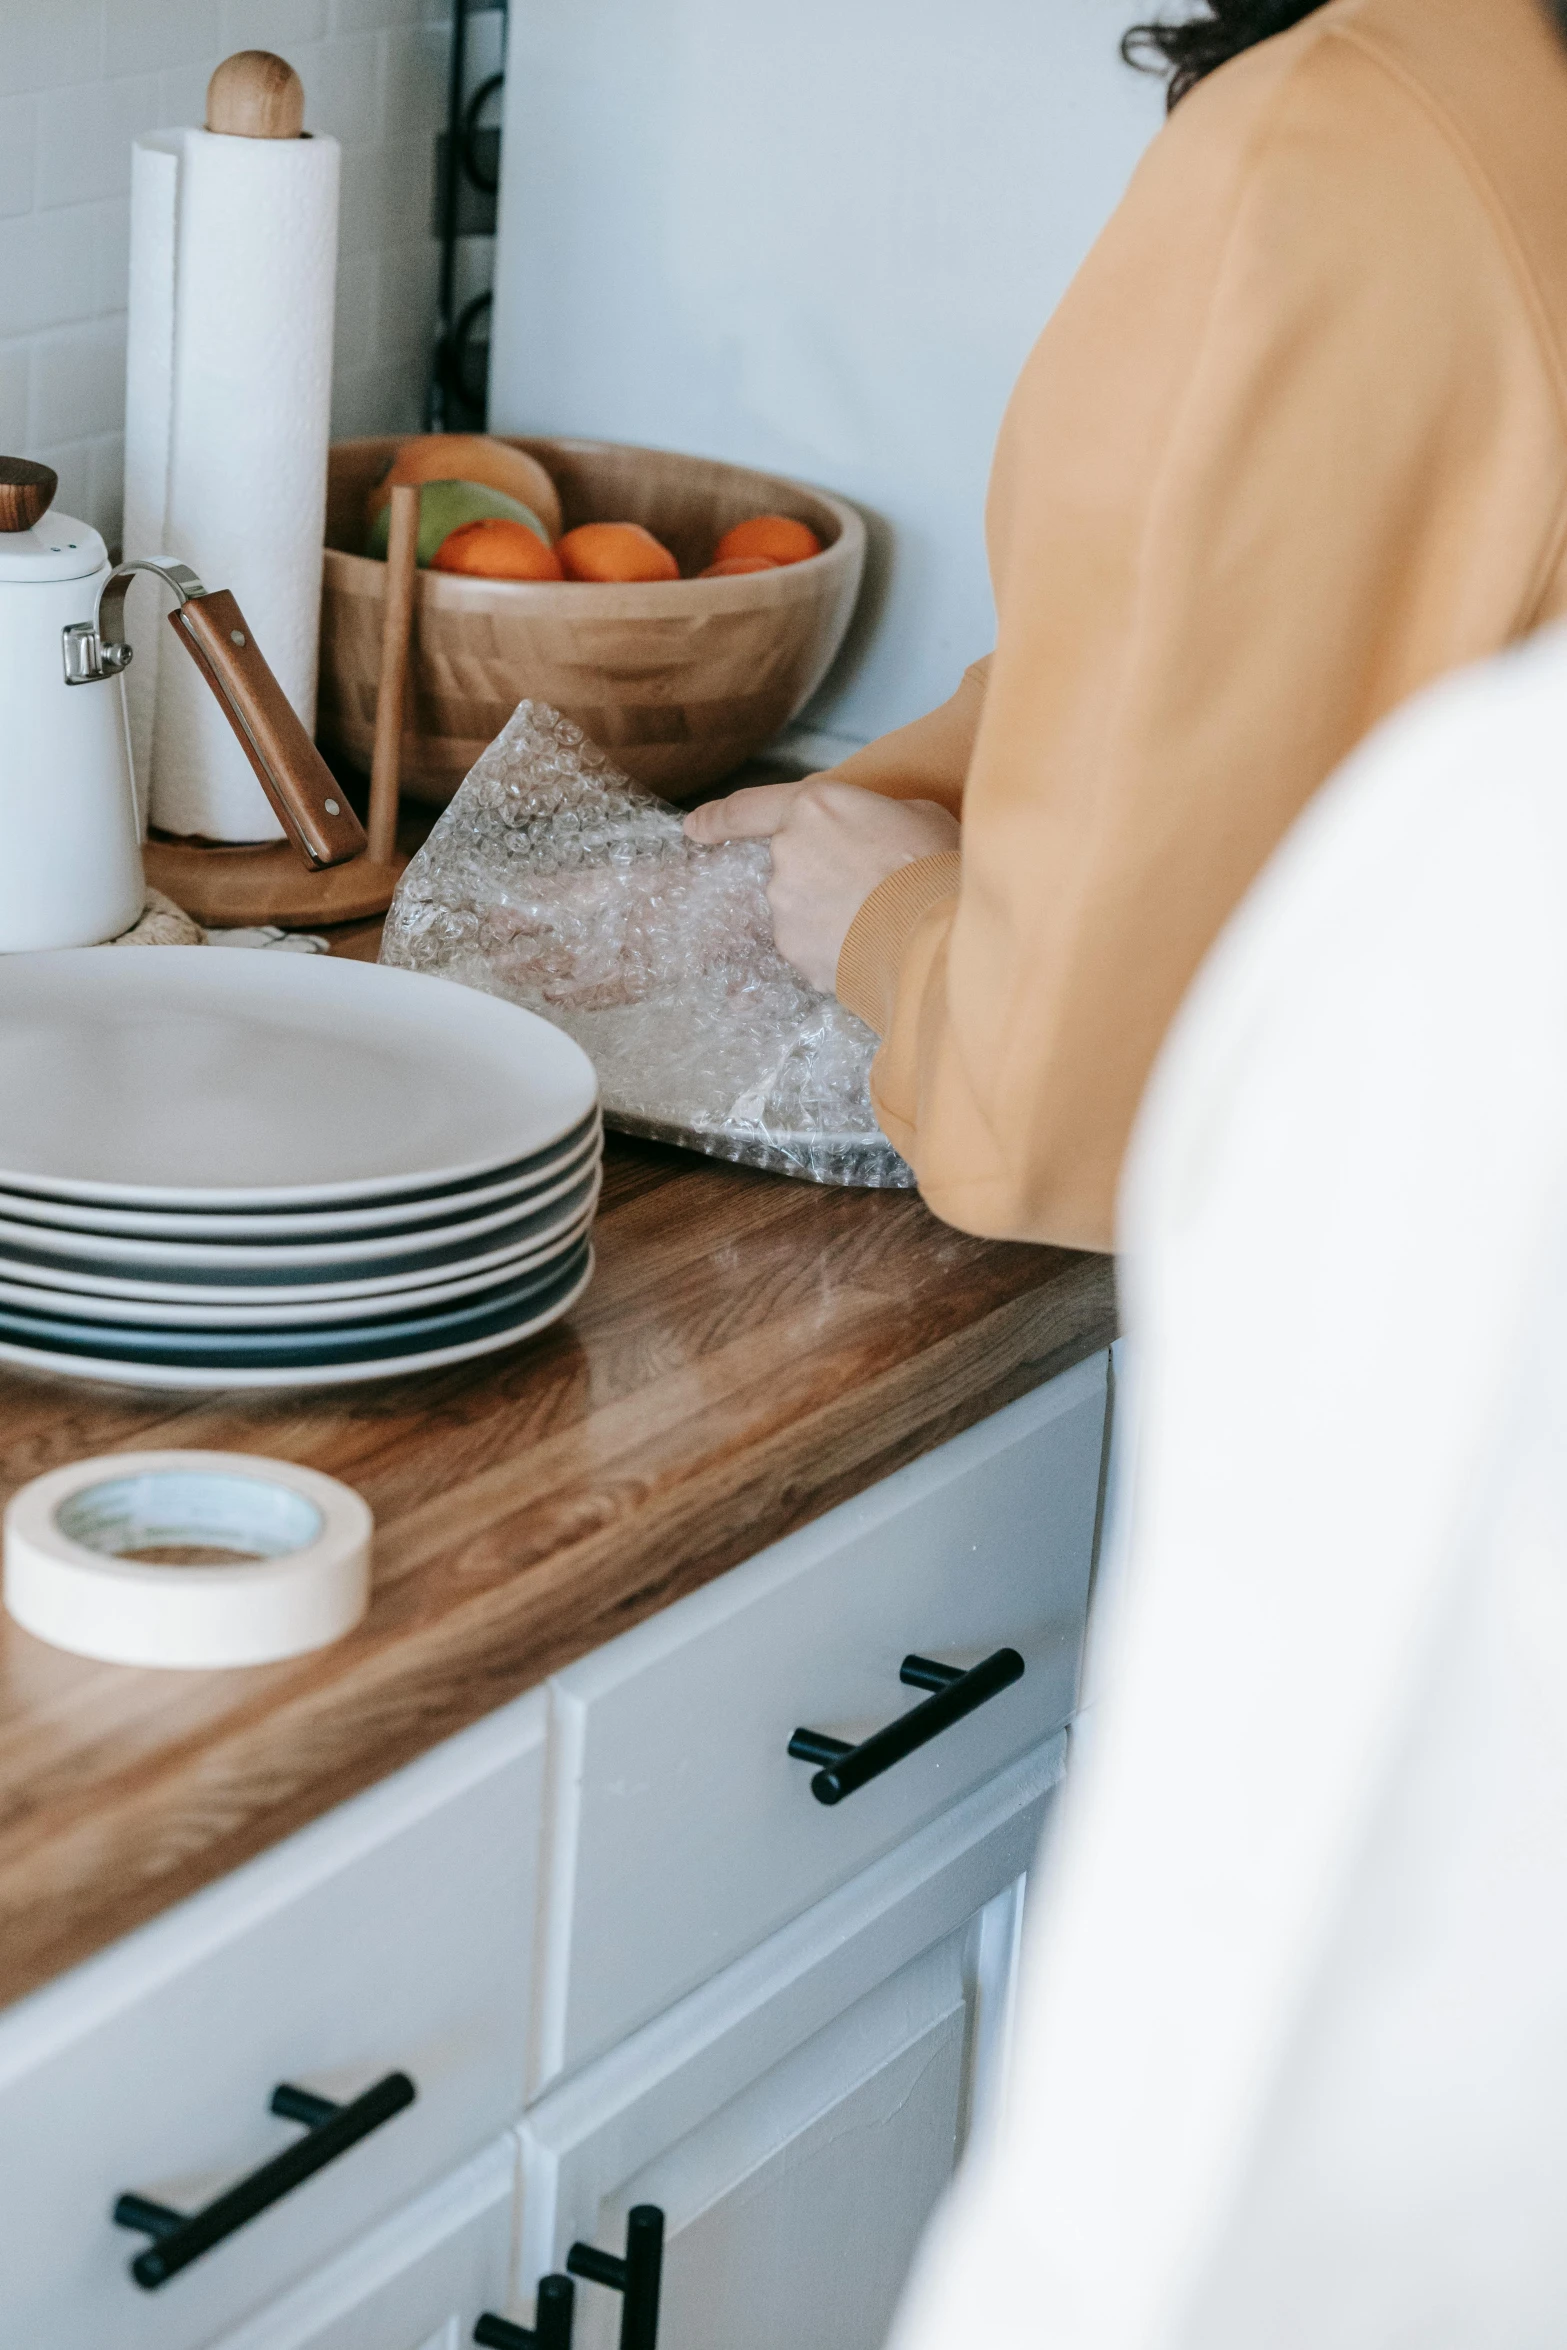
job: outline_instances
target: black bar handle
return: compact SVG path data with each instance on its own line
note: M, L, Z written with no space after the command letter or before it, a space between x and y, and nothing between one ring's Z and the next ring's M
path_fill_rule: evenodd
M1026 1662L1016 1650L1003 1647L966 1672L917 1655L905 1656L900 1671L900 1681L935 1693L857 1746L819 1732L798 1727L788 1743L789 1756L819 1765L810 1787L815 1798L825 1805L834 1805L939 1735L1024 1676Z
M530 2330L487 2311L478 2318L472 2339L485 2350L571 2350L574 2316L574 2286L569 2276L557 2273L543 2277L538 2284L535 2327Z
M154 2241L129 2263L131 2276L142 2288L153 2291L416 2100L415 2084L404 2072L392 2072L346 2106L287 2084L277 2085L269 2109L280 2117L306 2122L306 2135L193 2214L182 2214L134 2193L121 2194L113 2209L114 2224L153 2236Z
M565 2265L574 2274L621 2292L624 2298L618 2350L656 2350L665 2220L663 2210L653 2205L633 2206L627 2217L626 2250L624 2256L606 2253L582 2242L572 2244Z

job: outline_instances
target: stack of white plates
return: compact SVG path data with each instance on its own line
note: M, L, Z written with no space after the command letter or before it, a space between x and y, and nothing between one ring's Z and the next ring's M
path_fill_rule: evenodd
M566 1313L588 1282L602 1143L594 1068L577 1045L534 1014L443 980L345 960L185 948L105 949L0 957L0 1358L135 1385L206 1388L342 1383L452 1363L517 1343Z

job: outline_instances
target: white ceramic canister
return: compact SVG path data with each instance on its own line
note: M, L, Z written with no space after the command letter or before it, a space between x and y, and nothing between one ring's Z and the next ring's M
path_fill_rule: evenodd
M106 546L95 528L51 510L29 530L0 531L0 953L93 944L115 938L138 920L147 902L132 776L123 674L108 675L86 685L66 685L62 632L70 623L92 623L110 569Z

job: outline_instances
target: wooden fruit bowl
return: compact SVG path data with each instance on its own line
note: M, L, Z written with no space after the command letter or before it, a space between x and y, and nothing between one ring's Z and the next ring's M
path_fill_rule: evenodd
M677 801L720 779L754 755L809 700L840 648L856 599L864 561L865 526L854 508L814 488L735 465L621 444L517 437L514 443L542 460L560 488L566 528L598 519L640 521L673 550L685 576L677 582L617 586L496 581L425 571L418 573L401 773L405 791L415 798L444 803L525 696L544 700L569 715L634 778ZM381 436L340 442L330 452L317 732L323 745L367 771L371 762L386 566L361 554L367 493L385 471L398 441ZM781 512L804 520L824 543L821 555L786 568L716 580L696 578L724 529L760 512Z

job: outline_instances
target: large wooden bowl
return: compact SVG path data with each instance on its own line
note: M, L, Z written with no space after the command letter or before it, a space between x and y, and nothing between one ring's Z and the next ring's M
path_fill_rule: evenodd
M673 550L682 568L681 581L622 586L491 581L427 571L418 574L402 767L403 787L417 798L443 803L525 696L549 702L569 715L634 778L677 800L717 781L750 758L801 709L824 677L848 627L864 563L865 527L853 507L814 488L735 465L621 444L517 438L552 473L561 494L566 528L598 519L640 521ZM367 771L371 764L386 566L361 554L367 496L399 445L392 437L340 441L331 449L317 731L324 746ZM785 513L805 521L824 543L821 555L786 568L718 580L697 579L723 530L762 511Z

